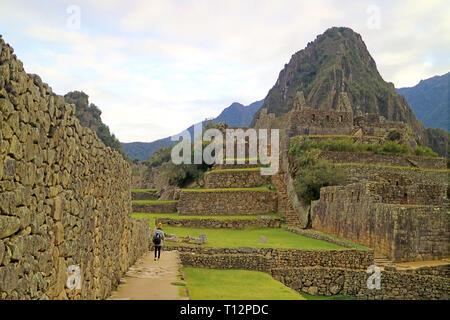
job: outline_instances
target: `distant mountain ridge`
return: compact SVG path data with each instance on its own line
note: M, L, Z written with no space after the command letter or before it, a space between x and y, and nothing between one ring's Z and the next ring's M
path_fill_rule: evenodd
M259 110L263 103L263 99L252 103L250 105L246 106L236 102L232 103L229 107L225 108L217 117L212 120L217 123L224 122L230 126L235 127L248 127L252 119L255 112ZM151 142L141 142L121 143L124 151L128 154L131 159L136 159L143 161L147 159L157 150L163 147L172 147L176 142L170 140L171 136ZM186 129L188 131L193 135L194 125L193 125ZM204 121L198 123L204 124Z
M397 92L405 96L409 104L417 117L423 124L426 127L440 128L449 131L450 129L450 116L449 118L450 102L449 90L450 84L450 72L443 75L434 77L420 81L416 86L395 89Z

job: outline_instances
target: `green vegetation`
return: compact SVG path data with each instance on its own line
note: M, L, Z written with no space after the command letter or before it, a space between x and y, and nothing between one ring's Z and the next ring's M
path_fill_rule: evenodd
M324 241L306 237L278 228L269 228L253 227L239 230L227 229L188 228L184 227L179 227L163 226L164 232L183 237L188 235L197 237L201 234L207 234L207 241L205 246L209 247L226 248L248 247L259 248L277 248L307 250L346 250L347 248L331 243ZM266 243L259 242L260 235L268 238ZM150 223L152 227L153 222Z
M224 270L184 267L183 270L191 300L303 300L304 298L298 293L272 278L269 274L263 272L242 270Z
M417 146L416 147L414 151L415 155L425 157L436 157L438 156L437 153L433 152L431 148L427 147Z
M347 176L347 172L343 169L334 165L332 162L319 158L320 151L317 146L327 145L334 146L336 141L338 145L347 146L347 140L333 140L315 141L305 138L298 141L291 146L289 153L291 167L291 171L295 176L294 186L297 194L305 205L309 205L312 201L320 198L320 188L335 185L345 180ZM342 143L338 141L344 141Z
M176 203L179 201L177 200L133 200L132 203L135 204L163 204Z
M390 141L399 141L402 137L402 136L401 132L400 132L396 130L392 130L388 132L387 139Z
M101 119L101 111L97 106L91 103L89 105L88 95L83 92L77 91L67 93L64 97L65 101L76 106L75 116L78 118L82 126L92 129L97 135L100 140L106 145L119 152L125 160L130 162L128 155L124 151L121 144L114 134L110 133L109 127L104 124Z
M210 189L198 188L186 189L182 189L183 192L218 192L239 191L258 191L265 192L270 191L275 192L276 190L274 186L268 185L269 186L265 186L246 188L220 188Z
M388 141L381 144L379 143L364 143L360 142L354 143L353 139L347 138L332 140L333 139L319 140L315 140L304 137L298 137L292 141L290 152L294 153L300 150L305 151L316 149L323 151L343 152L362 153L362 152L378 154L388 154L405 155L410 154L407 144L403 143L398 143L394 141Z
M302 231L307 233L321 235L346 243L360 250L370 250L369 248L351 241L336 236L331 234L327 234L319 231L308 229L302 229ZM294 227L293 227L294 229L296 228Z
M447 158L447 167L450 167L450 133L442 129L430 128L426 129L427 144L432 150L436 152L439 156Z
M156 167L164 163L169 161L171 157L171 148L169 147L162 147L153 153L151 157L148 158L145 162L145 163L149 169Z

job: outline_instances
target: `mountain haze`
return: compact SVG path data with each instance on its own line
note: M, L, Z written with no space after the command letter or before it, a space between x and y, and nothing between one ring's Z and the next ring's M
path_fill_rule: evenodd
M263 104L263 100L252 102L249 106L245 106L239 103L235 102L221 112L217 117L212 120L217 123L224 122L233 127L247 127L250 123L254 114ZM171 147L177 142L171 141L170 137L166 137L152 142L141 142L121 143L124 150L129 156L132 159L137 159L141 161L148 159L155 151L163 147ZM194 129L194 125L193 125L186 129L193 136ZM206 122L204 121L198 122L203 124Z
M450 72L440 76L435 76L428 79L422 80L414 87L401 88L397 89L397 93L404 95L417 117L423 124L426 127L440 128L449 131L450 129L450 120L449 116L450 102L449 92L450 82Z

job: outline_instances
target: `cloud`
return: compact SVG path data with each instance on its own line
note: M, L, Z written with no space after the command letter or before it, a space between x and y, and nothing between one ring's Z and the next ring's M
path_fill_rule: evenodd
M73 90L84 90L102 111L102 118L121 141L152 141L181 131L190 125L207 117L217 116L221 110L235 101L247 104L264 97L275 82L279 72L292 55L331 26L348 26L361 34L384 79L393 82L398 87L415 85L420 79L448 72L450 45L444 38L450 31L450 8L446 1L359 1L339 0L309 1L287 0L277 1L261 0L238 1L176 0L154 1L142 0L125 2L117 0L77 1L81 13L80 30L67 29L67 7L71 4L67 1L24 1L2 1L0 5L0 27L6 41L11 43L28 72L37 73L60 95ZM375 4L379 9L379 28L370 28L367 22L371 17L367 9Z

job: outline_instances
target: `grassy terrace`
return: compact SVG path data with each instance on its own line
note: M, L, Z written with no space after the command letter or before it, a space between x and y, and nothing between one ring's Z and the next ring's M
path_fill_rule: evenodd
M202 188L188 189L182 189L183 192L218 192L237 191L251 191L270 192L276 192L276 190L271 189L267 186L260 186L262 187L242 188L226 188L206 189Z
M339 166L359 166L370 167L383 168L396 169L407 170L422 171L441 172L446 173L450 173L450 169L438 169L424 168L416 167L396 166L383 165L375 164L355 163L334 163L334 165Z
M132 203L135 204L165 204L176 203L179 201L177 200L132 200Z
M341 246L331 243L302 236L277 228L261 228L257 227L238 230L228 229L216 229L194 228L163 226L163 230L167 233L175 234L182 237L189 235L197 238L200 234L207 234L207 239L206 246L210 247L225 248L249 247L256 248L277 248L307 250L333 250L348 249ZM260 236L264 236L268 239L266 243L259 242Z
M309 230L302 229L302 231L307 233L321 235L346 243L353 246L355 248L361 250L369 250L371 249L364 246L354 242L348 240L343 238L338 237L334 235L325 233L318 231L309 229Z
M305 298L297 292L285 286L280 282L275 280L268 274L263 272L243 270L226 270L208 269L189 267L184 267L183 270L185 279L189 293L190 299L195 300L304 300Z
M131 189L131 192L134 193L152 192L156 192L158 190L155 188L153 189Z

